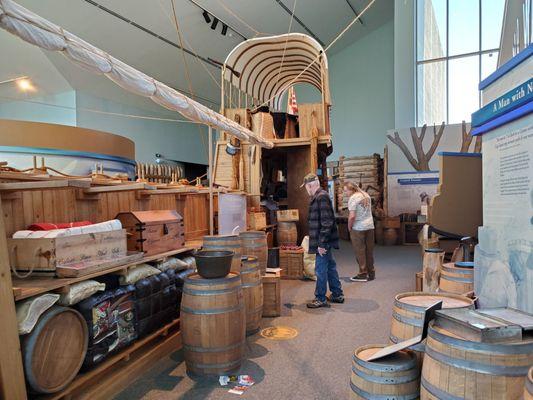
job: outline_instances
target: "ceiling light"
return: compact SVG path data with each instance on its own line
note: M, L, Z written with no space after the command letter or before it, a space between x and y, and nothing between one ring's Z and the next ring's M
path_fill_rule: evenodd
M35 91L35 88L29 79L27 79L23 78L25 79L20 79L16 81L16 83L19 89L24 92L29 91Z
M225 24L223 24L221 33L225 36L226 35L228 30L228 26Z
M219 20L215 17L213 20L212 24L211 25L211 29L214 30L216 29L217 25Z
M210 16L208 12L204 10L203 12L203 16L206 22L206 23L210 23L211 21L211 20Z

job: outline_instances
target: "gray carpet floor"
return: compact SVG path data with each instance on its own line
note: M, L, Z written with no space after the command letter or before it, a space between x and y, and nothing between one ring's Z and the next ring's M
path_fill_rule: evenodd
M350 391L349 382L353 349L363 345L388 342L392 302L397 293L413 291L415 283L414 274L422 268L419 246L375 247L376 280L366 283L349 282L349 277L355 275L356 265L354 255L349 243L341 242L341 250L334 252L346 299L345 304L335 304L329 309L310 310L305 307L306 301L313 299L314 281L282 281L282 316L277 318L263 318L261 327L286 326L295 328L299 335L290 340L276 341L264 338L257 334L248 338L246 359L240 373L251 375L257 383L241 396L228 393L228 388L221 387L217 381L193 380L187 376L182 350L172 354L117 396L116 400L153 399L229 399L243 398L252 399L329 400L348 399Z

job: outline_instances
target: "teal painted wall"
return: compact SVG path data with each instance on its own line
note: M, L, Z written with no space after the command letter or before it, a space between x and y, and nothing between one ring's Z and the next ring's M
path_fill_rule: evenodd
M76 95L77 108L77 126L109 132L131 138L135 143L136 159L141 162L155 162L155 154L160 153L166 158L186 162L207 164L207 127L195 124L134 118L90 112L86 109L115 113L144 116L154 116L154 113L94 96L77 90ZM173 119L185 119L180 114L176 113ZM203 142L200 135L204 136Z
M391 20L354 43L350 46L335 54L329 58L329 70L330 88L332 100L331 123L333 139L333 154L329 157L336 160L342 155L348 156L367 155L378 153L382 154L385 145L386 131L394 127L395 112L394 103L394 21Z

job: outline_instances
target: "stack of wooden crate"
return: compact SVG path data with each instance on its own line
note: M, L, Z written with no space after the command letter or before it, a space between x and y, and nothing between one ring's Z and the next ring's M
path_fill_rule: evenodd
M363 190L367 191L372 198L373 205L382 204L383 198L383 160L379 154L376 153L370 156L365 156L349 157L341 156L339 160L338 169L339 176L337 188L337 209L340 211L347 209L348 197L343 194L343 186L345 182L351 182L360 186Z
M303 258L304 252L303 248L299 247L294 249L288 249L280 248L279 255L279 266L281 270L281 279L303 279Z

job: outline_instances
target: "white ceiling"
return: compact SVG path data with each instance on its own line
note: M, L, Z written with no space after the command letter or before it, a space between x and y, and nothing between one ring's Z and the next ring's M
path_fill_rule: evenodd
M20 4L136 68L179 90L189 92L188 82L180 50L95 6L84 0L17 0ZM29 75L42 92L50 93L64 91L69 87L112 100L121 102L162 114L166 113L163 109L142 98L126 93L104 77L93 75L76 67L60 55L41 51L11 36L6 31L0 31L0 81L21 75ZM284 34L289 30L290 15L279 5L277 0L194 0L248 38L255 36L254 29L262 34ZM204 20L201 10L190 0L174 0L178 21L186 47L203 57L223 61L232 48L243 40L238 34L222 36L220 23L214 32ZM295 15L327 46L346 25L355 17L346 0L280 0L291 11L296 1ZM177 32L172 19L171 0L93 0L103 6L173 42L178 43ZM377 0L362 18L363 24L357 23L327 52L330 58L337 52L393 18L393 0ZM219 88L206 71L207 68L219 83L220 70L191 56L185 55L190 68L193 90L202 102L216 109L220 94ZM367 5L368 0L348 0L359 13ZM297 21L293 21L291 31L308 33ZM0 88L0 96L7 96L6 89L3 84ZM235 15L247 23L241 22Z

